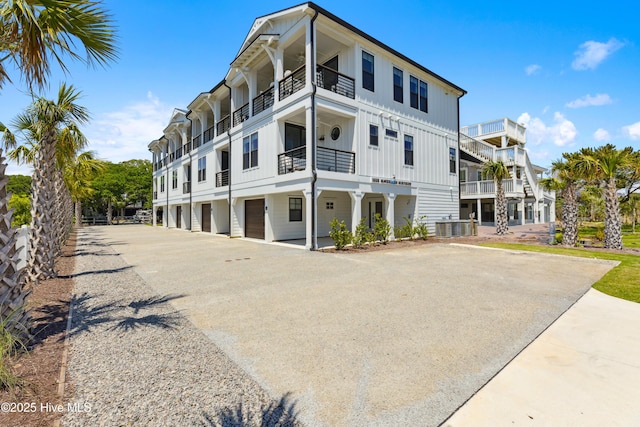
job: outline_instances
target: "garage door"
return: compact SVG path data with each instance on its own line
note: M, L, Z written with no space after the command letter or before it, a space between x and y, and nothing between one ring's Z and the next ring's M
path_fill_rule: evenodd
M264 208L265 204L264 199L258 199L254 200L245 200L245 237L264 239L265 226L264 219Z
M211 232L211 204L202 204L201 218L202 230L204 232Z

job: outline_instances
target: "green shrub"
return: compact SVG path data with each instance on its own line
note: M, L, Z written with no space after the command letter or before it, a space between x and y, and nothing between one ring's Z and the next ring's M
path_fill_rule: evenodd
M19 349L26 349L24 344L16 335L11 332L11 320L13 315L9 315L8 317L0 321L0 389L12 391L17 386L22 384L22 380L12 372L8 366L8 362L9 358L16 354Z
M422 216L416 220L415 225L413 228L414 232L417 236L423 240L426 240L428 236L428 228L426 220L426 216Z
M403 238L407 238L407 237L411 240L413 240L416 234L416 231L413 223L410 218L406 217L402 217L405 222L405 223L401 228L400 226L402 237ZM397 234L396 237L398 237Z
M353 245L355 248L359 248L365 243L367 243L373 240L372 233L369 232L368 227L366 223L367 218L361 218L360 222L356 227L355 233L353 237Z
M399 227L394 227L394 236L397 241L401 240L409 236L407 235L406 231L405 226L401 226Z
M391 230L391 227L388 221L382 217L379 213L375 213L375 223L373 233L376 240L386 244L388 241Z
M351 232L347 227L344 221L340 221L335 217L330 223L331 229L329 233L334 242L334 246L339 250L343 249L347 245L351 243L353 239L353 236Z
M604 229L602 228L598 228L594 235L594 238L599 241L604 241Z

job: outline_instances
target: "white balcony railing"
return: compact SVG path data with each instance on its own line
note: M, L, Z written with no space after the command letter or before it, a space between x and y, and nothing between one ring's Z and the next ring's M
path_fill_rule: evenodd
M510 138L522 142L526 142L526 128L523 126L507 118L502 119L461 127L460 132L471 137L478 138L482 138L491 135L499 134L503 133Z
M495 182L492 180L484 180L482 181L475 181L465 182L460 184L460 192L461 196L495 196ZM524 191L523 181L520 179L505 179L503 182L503 187L506 194L523 193Z

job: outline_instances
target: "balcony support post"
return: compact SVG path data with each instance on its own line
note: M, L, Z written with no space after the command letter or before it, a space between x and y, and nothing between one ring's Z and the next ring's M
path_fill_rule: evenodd
M395 204L396 194L392 193L387 194L383 194L384 196L386 208L386 214L385 216L390 226L389 240L394 240L395 238L394 234L395 220Z
M363 193L359 191L352 192L348 192L351 199L351 211L352 215L351 224L351 230L354 234L357 227L362 217L362 205Z
M477 213L477 217L478 225L482 225L482 201L479 197L476 201Z
M524 197L520 199L519 208L519 209L521 212L521 225L525 225L526 224L525 209L525 199Z

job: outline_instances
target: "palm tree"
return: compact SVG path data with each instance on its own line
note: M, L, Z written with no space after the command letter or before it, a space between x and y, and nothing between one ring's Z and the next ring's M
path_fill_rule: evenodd
M0 240L2 244L0 251L0 264L2 268L0 272L0 322L13 334L24 341L30 337L30 316L25 305L26 300L31 290L25 287L24 270L18 268L19 254L16 245L16 229L11 227L12 211L8 209L9 196L6 191L6 186L8 179L5 175L6 166L2 151L0 148Z
M12 0L2 2L0 9L0 89L5 80L10 81L6 64L11 63L21 72L29 88L36 86L42 89L46 84L46 80L50 73L50 65L51 59L55 60L66 73L68 68L62 59L67 56L90 65L105 65L118 57L115 45L115 36L111 16L103 10L100 1L82 0ZM75 51L78 40L84 48L86 57Z
M604 189L605 213L604 242L604 247L611 249L622 249L622 225L620 213L620 206L617 192L618 188L617 178L624 174L624 170L630 166L630 162L634 155L633 149L630 147L618 150L612 143L595 149L585 149L581 150L581 154L592 169L595 178L600 182Z
M482 176L486 179L493 179L496 187L495 203L496 215L496 234L500 235L504 235L508 233L508 229L507 206L505 192L503 184L503 180L509 177L509 172L505 164L500 160L487 162L483 165Z
M561 190L562 200L562 224L563 228L562 239L562 245L572 247L577 245L578 237L579 201L578 192L584 183L588 170L587 164L582 156L576 153L563 153L563 159L552 162L552 172L557 182L556 187Z
M5 134L4 142L7 147L17 149L15 156L22 155L23 159L32 160L33 164L32 191L32 221L30 231L29 263L27 270L29 281L37 282L41 279L47 279L55 276L54 265L55 258L60 249L61 240L64 236L65 218L71 218L72 213L71 204L65 204L64 199L72 200L66 193L60 167L68 152L75 152L86 144L86 140L78 130L77 125L86 123L89 117L86 109L76 103L81 94L72 87L64 84L60 87L56 102L41 97L36 99L24 114L19 115L14 124L26 139L30 148L17 148L15 137Z
M92 195L94 190L91 186L91 182L98 174L103 172L106 168L106 163L95 158L95 153L91 151L86 151L78 155L70 162L65 167L63 173L66 185L70 192L75 208L75 225L79 227L83 224L81 223L82 215L82 200L86 199Z

